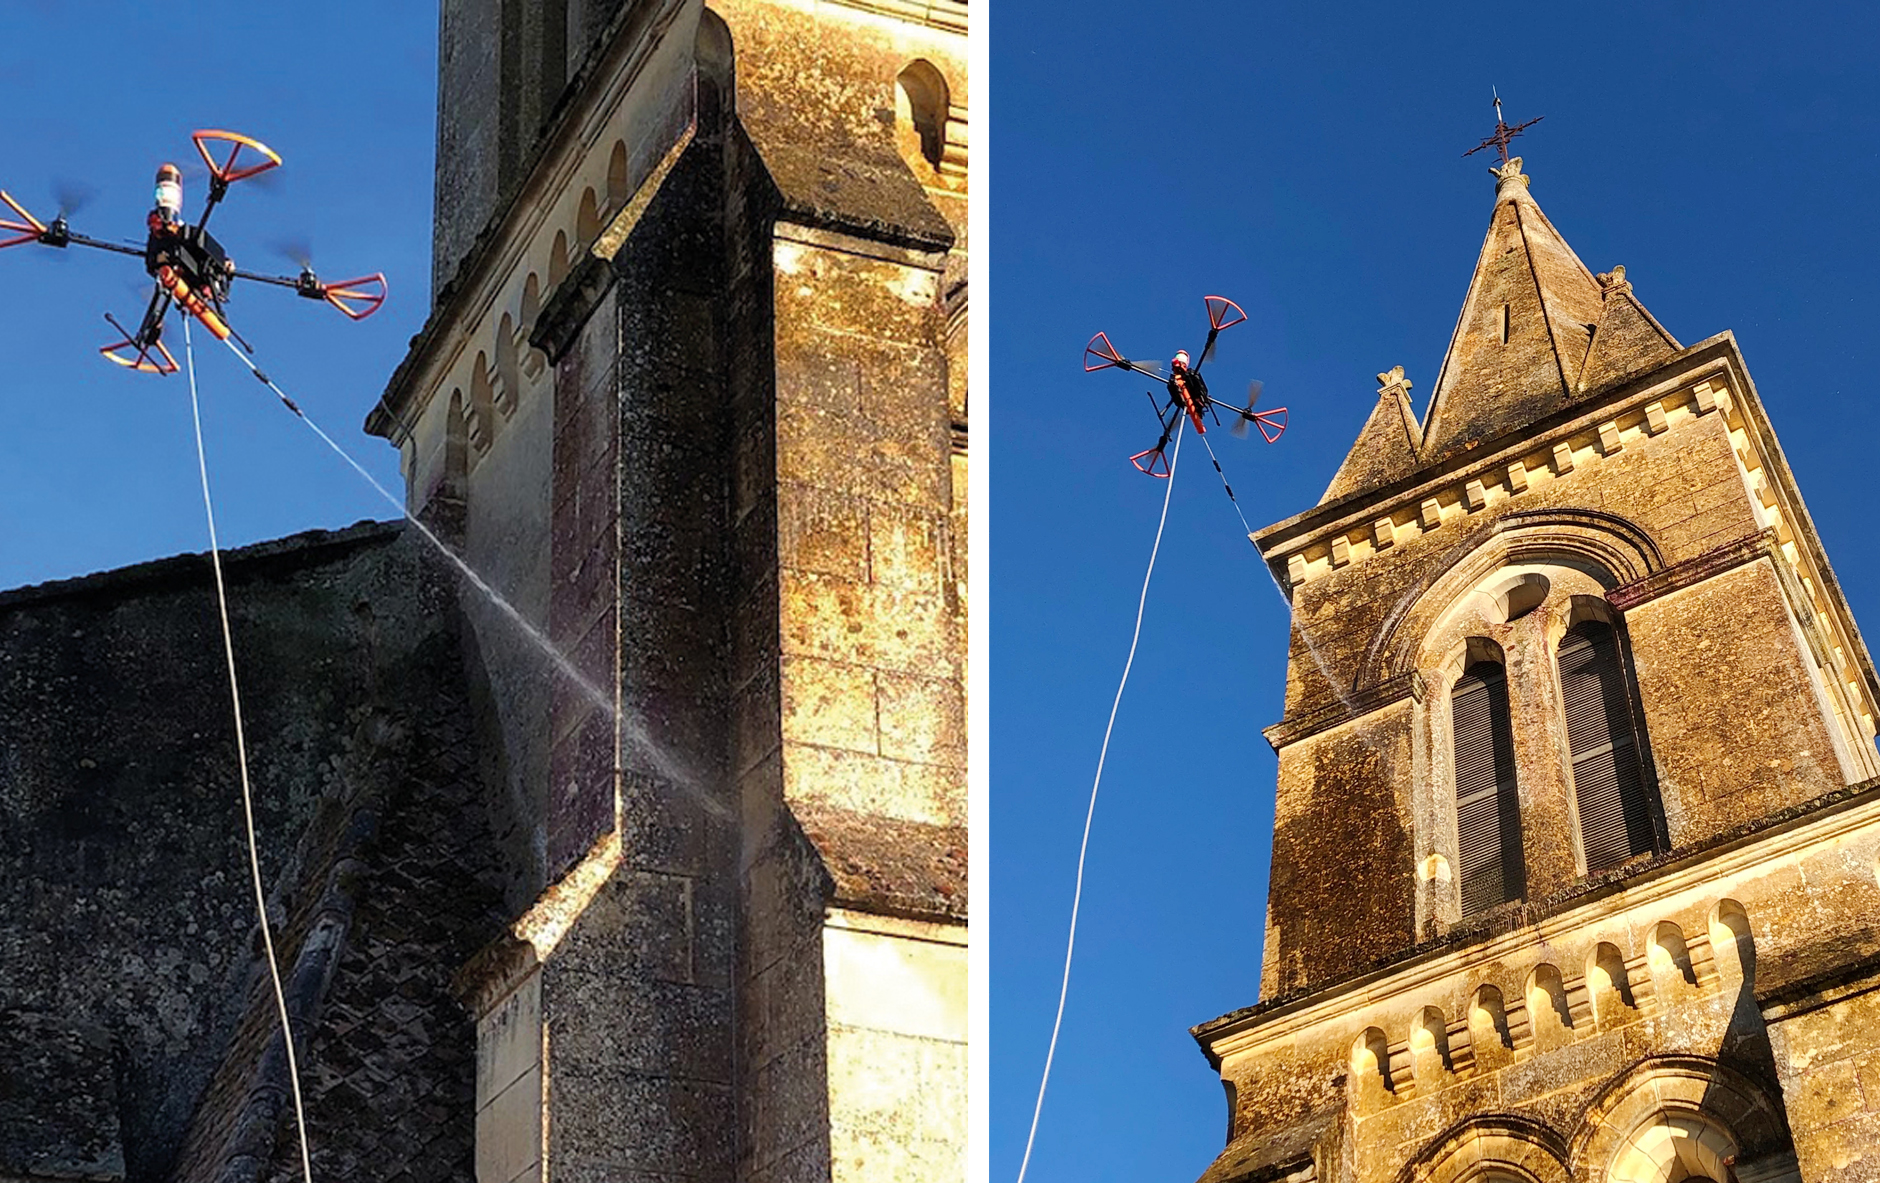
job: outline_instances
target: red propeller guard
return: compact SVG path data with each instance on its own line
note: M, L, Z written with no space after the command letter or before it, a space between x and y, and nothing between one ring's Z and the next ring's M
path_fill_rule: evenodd
M38 241L47 228L4 191L0 189L0 199L25 221L16 221L0 217L0 231L12 232L12 236L0 240L0 248Z
M1217 331L1241 323L1247 319L1245 314L1236 303L1229 299L1215 295L1204 296L1211 328Z
M1099 331L1088 343L1084 352L1084 368L1086 373L1123 365L1126 360L1116 351L1104 332ZM1098 359L1096 364L1091 363L1092 356Z
M249 178L281 165L280 156L258 140L236 133L220 130L199 130L192 133L192 139L210 172L223 182L230 183ZM248 148L264 157L260 162L236 168L236 162L243 148ZM211 153L210 142L224 142L232 145L225 161L218 162Z
M1285 431L1287 424L1287 407L1280 407L1256 413L1251 417L1268 444L1275 443Z
M1166 454L1160 446L1136 454L1130 457L1132 464L1143 473L1159 479L1168 479L1171 474Z
M388 294L388 285L382 272L372 275L324 285L322 291L324 298L352 320L363 319L380 309Z

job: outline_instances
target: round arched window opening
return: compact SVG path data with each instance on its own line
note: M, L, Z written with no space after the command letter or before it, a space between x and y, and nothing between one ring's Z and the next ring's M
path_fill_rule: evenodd
M896 81L896 127L910 132L915 144L903 139L904 147L917 147L918 154L933 168L938 169L944 153L946 123L949 106L949 94L945 79L931 63L921 60L912 63L902 70Z

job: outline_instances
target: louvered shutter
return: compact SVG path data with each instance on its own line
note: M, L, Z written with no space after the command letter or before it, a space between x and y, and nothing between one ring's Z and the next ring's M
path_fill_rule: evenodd
M1560 682L1586 866L1590 873L1616 865L1655 846L1639 745L1633 727L1628 694L1614 634L1608 625L1595 622L1574 626L1557 650Z
M1487 663L1472 666L1452 691L1452 725L1458 840L1458 868L1464 916L1470 915L1523 895L1525 888L1512 736L1505 678L1501 666Z

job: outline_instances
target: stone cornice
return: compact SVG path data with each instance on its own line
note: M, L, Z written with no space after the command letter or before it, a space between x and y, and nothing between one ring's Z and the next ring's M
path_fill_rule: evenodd
M495 279L512 269L537 225L548 213L541 196L565 180L579 161L578 142L600 125L603 116L629 91L684 6L684 0L642 0L622 6L563 91L563 97L531 152L520 183L496 201L494 210L447 282L435 293L433 309L365 422L365 431L399 442L392 432L404 430L406 405L436 355L462 345L450 332L496 295ZM537 213L532 223L520 214L533 206ZM605 85L591 85L597 75L605 76Z
M1409 697L1421 702L1425 692L1423 681L1417 672L1411 671L1358 691L1328 706L1301 716L1286 718L1264 729L1262 734L1276 752L1287 745L1331 729L1350 720L1364 716Z
M1665 595L1691 586L1762 557L1778 557L1779 551L1773 530L1765 530L1719 546L1687 560L1618 587L1607 593L1606 598L1621 613Z
M1648 909L1694 886L1763 865L1772 865L1859 830L1880 827L1880 778L1844 788L1691 846L1582 881L1569 891L1495 917L1507 927L1497 933L1471 927L1427 943L1311 994L1259 1003L1191 1027L1191 1032L1212 1066L1218 1069L1223 1057L1290 1038L1306 1028L1342 1015L1361 1001L1393 997L1459 974L1466 975L1517 957L1525 949L1563 941L1615 910Z

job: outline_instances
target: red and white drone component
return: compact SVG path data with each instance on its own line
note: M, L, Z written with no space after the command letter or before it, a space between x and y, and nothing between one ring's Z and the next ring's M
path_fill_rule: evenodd
M248 346L229 324L224 310L233 280L247 280L290 289L305 298L324 301L354 321L370 315L383 305L389 288L382 272L334 283L322 281L307 264L297 276L274 276L239 270L205 224L231 185L280 166L282 157L260 141L233 132L211 129L192 132L193 142L209 173L209 192L200 217L193 226L183 220L184 195L181 171L169 162L158 168L152 209L146 217L145 244L103 241L71 231L64 213L44 224L2 189L0 198L18 219L0 216L0 248L34 243L59 248L77 245L140 257L155 286L139 328L133 333L107 313L105 318L122 337L99 351L106 359L137 372L163 375L177 372L178 365L161 340L164 321L172 306L199 321L214 337Z

